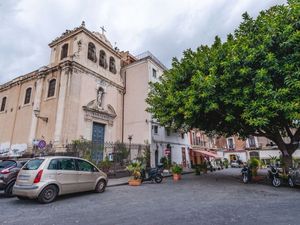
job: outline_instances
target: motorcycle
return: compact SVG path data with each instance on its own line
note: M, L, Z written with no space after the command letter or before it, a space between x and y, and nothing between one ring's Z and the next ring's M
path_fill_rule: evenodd
M251 181L252 177L252 172L250 168L247 166L245 164L241 171L242 175L242 177L243 183L247 183Z
M141 172L141 178L142 182L149 181L153 181L151 182L155 181L157 183L161 183L163 179L162 173L163 169L162 167L157 167L155 168L150 168L147 172L144 168Z
M277 167L271 166L270 165L270 170L268 172L269 177L272 181L272 185L275 187L279 187L281 184L281 180L279 174L279 169Z

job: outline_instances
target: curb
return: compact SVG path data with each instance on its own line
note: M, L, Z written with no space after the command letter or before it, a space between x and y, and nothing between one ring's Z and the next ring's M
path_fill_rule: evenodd
M108 185L106 186L108 187L114 187L128 185L128 182L123 182L123 183ZM195 173L191 171L192 172L183 172L182 175L185 175ZM163 176L164 178L171 177L172 177L172 174Z
M124 182L124 183L115 184L109 185L106 186L108 187L114 187L121 186L128 185L128 182Z

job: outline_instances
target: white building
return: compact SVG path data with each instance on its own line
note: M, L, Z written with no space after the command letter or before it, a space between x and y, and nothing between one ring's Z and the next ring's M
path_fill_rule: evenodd
M158 82L160 77L167 68L154 56L149 51L136 57L136 61L129 64L122 69L122 73L124 77L126 84L130 83L130 85L125 85L126 87L124 98L124 140L125 142L127 137L132 137L132 143L148 143L151 147L151 166L157 165L162 157L170 155L171 161L186 166L189 161L187 136L188 135L174 132L159 125L146 110L148 106L145 100L147 98L149 91L149 82Z

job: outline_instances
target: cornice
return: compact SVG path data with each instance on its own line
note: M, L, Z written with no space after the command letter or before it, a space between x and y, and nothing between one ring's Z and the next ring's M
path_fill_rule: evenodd
M100 74L95 72L92 70L74 61L67 60L55 66L49 67L44 66L42 69L36 70L30 73L16 78L2 85L0 85L0 92L4 91L17 85L33 80L37 80L37 79L46 77L49 74L58 70L67 71L67 73L76 73L78 70L83 73L89 74L104 81L110 85L114 86L115 87L119 90L123 92L124 92L125 88L123 86L116 83L112 81Z

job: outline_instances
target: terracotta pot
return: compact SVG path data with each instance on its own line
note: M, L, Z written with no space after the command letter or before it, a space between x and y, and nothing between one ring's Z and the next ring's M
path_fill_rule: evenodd
M132 179L128 181L130 187L131 186L140 186L141 184L141 179Z
M253 182L258 182L263 181L265 177L263 176L253 176L252 179Z
M173 180L176 181L181 180L181 174L173 174Z

